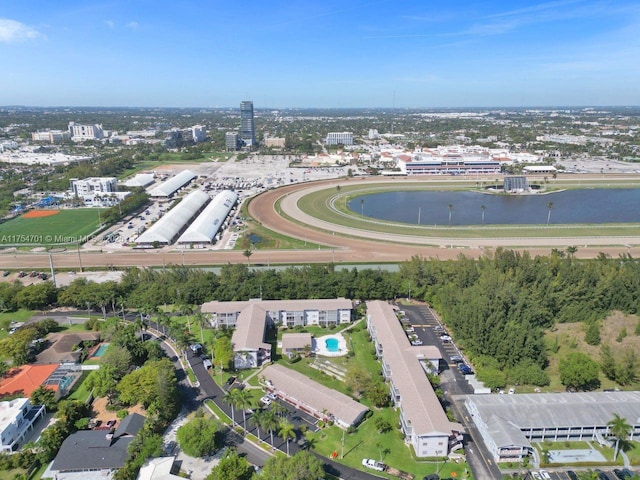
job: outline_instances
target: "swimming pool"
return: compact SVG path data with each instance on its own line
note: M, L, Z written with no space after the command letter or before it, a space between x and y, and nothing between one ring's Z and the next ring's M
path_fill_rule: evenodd
M95 352L94 352L92 356L95 357L101 357L105 352L109 346L109 343L102 343Z
M325 339L325 346L327 351L330 352L339 352L340 350L339 346L339 342L337 338L329 338Z

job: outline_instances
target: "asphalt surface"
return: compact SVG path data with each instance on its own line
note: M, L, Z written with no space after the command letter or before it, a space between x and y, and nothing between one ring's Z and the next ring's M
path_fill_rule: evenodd
M212 400L227 416L232 417L231 407L223 401L224 390L216 384L207 370L203 365L199 356L189 350L188 357L189 363L199 383L202 397ZM345 466L321 456L316 455L323 463L326 472L346 480L379 480L380 477ZM250 442L245 441L240 435L236 434L231 440L240 452L247 453L247 459L255 465L262 466L271 455ZM297 426L306 421L309 416L282 402L280 403L287 409L286 418ZM302 448L300 444L303 437L296 429L297 439L289 442L289 452L292 456ZM274 448L286 453L288 444L274 433ZM254 435L258 436L257 429L252 425L250 413L246 413L246 429ZM245 428L245 417L241 411L234 411L235 422ZM271 444L271 436L268 432L260 431L260 437L269 448Z

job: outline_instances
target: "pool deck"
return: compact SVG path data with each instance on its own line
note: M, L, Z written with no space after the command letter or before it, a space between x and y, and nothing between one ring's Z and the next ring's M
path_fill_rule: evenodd
M337 334L328 335L317 338L314 343L315 350L315 354L319 356L332 357L336 357L345 356L348 352L345 338L339 333ZM338 342L338 351L334 352L327 350L325 342L328 339L336 339Z

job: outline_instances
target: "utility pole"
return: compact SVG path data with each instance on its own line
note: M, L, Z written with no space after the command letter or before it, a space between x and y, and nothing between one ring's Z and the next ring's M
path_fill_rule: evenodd
M55 274L52 257L52 255L50 252L49 255L50 267L52 282L53 280L54 287L57 287L56 283Z
M78 239L77 246L77 250L79 262L80 270L80 272L83 272L83 268L81 259L80 250L80 243Z

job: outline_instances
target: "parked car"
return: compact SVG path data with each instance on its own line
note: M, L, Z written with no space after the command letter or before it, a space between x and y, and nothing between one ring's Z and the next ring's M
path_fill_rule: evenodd
M106 427L111 428L115 426L116 422L116 420L115 419L111 419L107 421L105 425Z
M266 395L260 398L260 402L264 404L265 406L269 406L272 402L272 399Z
M455 363L459 363L464 361L460 355L453 355L451 356L450 357L450 361Z
M5 277L9 275L10 273L10 271L4 271L3 273L3 277Z
M544 480L551 480L551 476L547 471L543 470L542 470L539 472L541 476Z
M193 352L193 353L198 354L202 351L202 346L198 343L194 343L196 344L191 344L190 347Z
M420 339L416 339L412 341L411 340L411 344L414 346L418 346L423 344L423 343Z
M368 459L364 458L366 459L362 459L362 465L367 468L377 471L382 472L384 471L386 467L383 463L376 461L373 459Z
M575 472L571 470L568 470L566 473L570 480L579 480L579 478Z
M206 369L210 369L214 366L213 365L210 359L206 358L203 361L203 365Z
M166 446L165 451L167 454L171 454L174 450L176 446L176 442L174 441L169 441Z
M432 328L436 331L443 331L443 327L441 325L437 325Z
M464 363L459 365L459 369L462 374L467 375L473 374L473 369L472 371L471 367Z
M19 278L22 278L26 276L27 274L26 272L22 271L20 271L18 275Z

